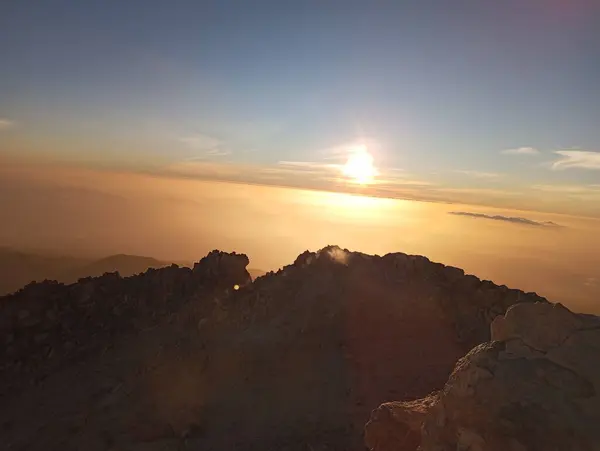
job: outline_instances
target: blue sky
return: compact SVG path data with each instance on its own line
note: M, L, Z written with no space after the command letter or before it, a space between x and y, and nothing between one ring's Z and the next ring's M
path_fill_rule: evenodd
M37 2L24 0L3 2L0 11L0 151L143 169L186 169L185 175L229 177L233 166L237 178L276 180L284 185L300 173L296 184L327 188L336 161L344 158L343 147L366 142L385 179L404 188L414 181L408 196L440 186L454 195L470 188L499 193L516 189L574 197L584 203L600 199L600 2L595 0L363 1L53 1Z

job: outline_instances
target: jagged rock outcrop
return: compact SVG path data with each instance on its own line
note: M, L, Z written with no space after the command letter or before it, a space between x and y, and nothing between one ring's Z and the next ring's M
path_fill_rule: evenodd
M475 451L585 451L600 450L600 360L600 318L592 315L574 314L560 304L515 304L506 314L495 319L491 327L493 341L477 346L458 362L444 389L424 399L409 403L385 403L372 413L371 421L366 425L366 443L369 449L377 451L407 450L438 451L470 450ZM404 443L402 433L411 438L411 443Z
M331 246L316 252L304 252L293 264L247 284L246 257L211 254L193 269L167 268L126 279L110 275L69 286L38 284L13 297L1 299L10 319L1 330L13 335L13 358L2 357L3 365L19 365L11 374L39 375L26 393L7 395L0 417L6 443L28 449L133 449L332 450L363 450L363 427L373 407L389 399L416 399L443 387L458 358L477 344L488 340L491 321L516 302L547 302L535 294L508 289L420 257L398 253L372 257ZM70 360L70 351L64 351L63 320L50 328L57 345L50 357L46 356L48 336L35 345L34 336L45 328L26 318L41 318L46 325L48 308L64 309L67 334L77 350L90 348ZM56 355L61 356L51 371L38 372ZM130 332L111 332L116 325ZM14 378L3 371L0 376L14 382Z
M124 334L151 327L179 310L183 304L204 299L232 288L235 284L244 285L251 279L245 269L249 261L247 256L213 251L196 264L193 269L174 266L158 269L151 269L141 275L123 278L117 273L108 273L101 277L80 279L78 283L67 285L53 281L29 284L15 294L0 298L0 341L3 345L0 349L0 397L28 385L38 382L60 367L109 348ZM210 302L205 304L204 315L213 308Z

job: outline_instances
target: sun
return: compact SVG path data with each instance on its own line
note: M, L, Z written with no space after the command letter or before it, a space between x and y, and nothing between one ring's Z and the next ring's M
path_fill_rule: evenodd
M367 150L366 146L359 146L353 150L346 163L342 168L343 174L349 178L355 183L360 184L367 184L371 183L378 172L373 163L374 161L373 157Z

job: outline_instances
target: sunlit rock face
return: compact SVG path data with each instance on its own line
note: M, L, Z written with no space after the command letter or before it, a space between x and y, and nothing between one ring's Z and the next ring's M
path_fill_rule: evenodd
M495 319L492 325L492 341L476 347L460 360L442 391L412 403L400 402L384 404L374 411L366 429L365 437L368 448L375 451L400 450L451 451L459 449L478 451L600 450L600 364L597 357L600 350L600 318L591 315L575 314L559 304L515 304L506 314Z
M0 418L11 446L43 450L57 445L90 450L100 442L100 449L172 449L183 446L187 449L290 450L363 450L363 427L372 409L384 401L417 399L443 387L457 360L475 345L489 340L491 320L517 302L547 302L536 295L501 287L421 257L398 253L375 257L330 246L319 251L302 253L291 265L250 282L247 256L212 252L191 269L171 267L124 279L114 274L65 286L55 283L33 284L15 295L0 299L2 338L10 344L2 357L4 388Z

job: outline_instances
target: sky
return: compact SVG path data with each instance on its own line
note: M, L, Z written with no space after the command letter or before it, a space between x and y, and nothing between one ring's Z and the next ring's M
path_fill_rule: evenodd
M190 178L226 180L356 192L379 196L472 203L600 217L600 24L600 1L576 0L336 1L80 1L57 0L41 2L4 1L0 7L0 156L8 160L49 161ZM340 176L340 167L355 146L367 146L379 175L369 186L356 187Z

